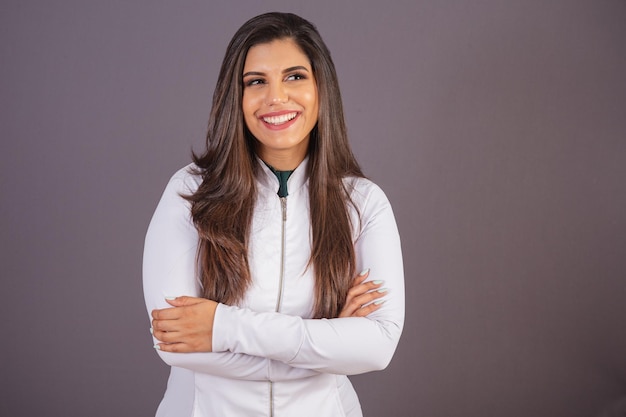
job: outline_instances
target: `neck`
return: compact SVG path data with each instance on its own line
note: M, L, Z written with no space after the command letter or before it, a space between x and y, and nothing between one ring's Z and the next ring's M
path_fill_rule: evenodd
M281 171L288 171L295 170L306 157L308 153L308 139L295 146L284 149L268 148L257 142L256 147L256 152L260 159L271 166L275 169Z
M267 165L271 166L274 170L279 171L293 171L299 166L306 156L304 155L300 157L294 158L293 156L287 157L281 157L281 155L269 155L259 154L259 156Z

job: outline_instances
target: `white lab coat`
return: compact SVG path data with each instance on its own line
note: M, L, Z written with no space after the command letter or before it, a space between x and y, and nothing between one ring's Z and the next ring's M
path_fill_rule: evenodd
M361 217L352 209L353 236L356 254L357 270L370 269L368 280L382 280L389 291L381 308L365 318L311 319L314 289L313 268L307 268L311 246L306 159L289 178L285 222L278 193L278 179L262 162L262 173L257 180L258 196L251 228L249 259L252 282L244 300L237 306L218 305L214 322L212 353L170 353L159 351L160 357L172 367L166 392L157 412L157 417L292 416L332 417L341 416L358 417L362 415L358 399L346 375L384 369L391 359L402 331L404 318L404 276L399 236L390 204L381 189L368 180L360 178L345 179L352 189L351 195ZM144 251L143 276L145 301L149 313L154 309L169 307L164 297L185 295L201 296L201 285L195 273L198 236L190 216L189 203L179 196L196 190L202 179L190 174L187 166L177 172L168 183L148 229Z

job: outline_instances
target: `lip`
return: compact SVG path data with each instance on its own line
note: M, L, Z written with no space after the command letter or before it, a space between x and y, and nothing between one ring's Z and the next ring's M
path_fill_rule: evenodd
M282 110L263 114L258 116L258 120L269 130L283 130L288 128L294 124L298 120L301 115L301 111L291 110ZM264 119L274 117L278 117L294 113L296 114L294 118L290 120L283 123L277 125L266 122Z

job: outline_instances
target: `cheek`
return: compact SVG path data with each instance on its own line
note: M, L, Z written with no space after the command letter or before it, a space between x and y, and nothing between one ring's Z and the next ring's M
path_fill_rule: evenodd
M245 94L244 95L242 99L242 110L245 116L247 117L248 113L249 114L251 106L250 101L251 101L249 97Z
M246 122L246 124L250 121L254 120L256 118L254 112L255 114L256 108L252 100L244 95L242 102L242 111L244 115L244 119Z
M314 92L315 93L311 93L309 100L309 106L311 110L312 115L314 115L315 119L317 119L319 115L319 103L318 98L316 93Z
M306 97L306 99L311 107L313 107L315 106L317 102L317 98L315 93L308 93Z

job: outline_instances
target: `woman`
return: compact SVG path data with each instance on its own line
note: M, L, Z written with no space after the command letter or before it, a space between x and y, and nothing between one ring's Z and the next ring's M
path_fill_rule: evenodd
M362 416L358 399L346 375L384 369L391 359L401 333L404 317L403 272L399 238L391 208L381 189L364 178L348 144L336 74L329 52L314 26L294 14L268 13L251 19L240 28L228 46L214 94L205 152L171 178L150 224L144 251L144 292L157 352L171 368L168 386L156 416Z

